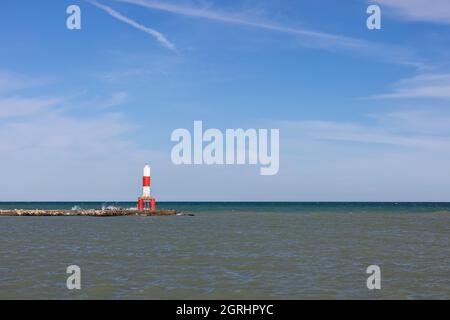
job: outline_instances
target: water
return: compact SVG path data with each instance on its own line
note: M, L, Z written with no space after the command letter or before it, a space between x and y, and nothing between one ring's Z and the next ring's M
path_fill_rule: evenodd
M160 207L177 209L196 216L162 217L123 217L105 218L83 217L0 217L0 299L254 299L263 298L288 299L450 299L450 203L411 203L405 204L383 203L376 204L364 203L161 203ZM86 209L111 205L131 208L135 203L73 203L0 203L0 209L13 208L70 209L76 206ZM80 266L82 274L82 289L70 291L66 289L66 267L73 264ZM374 264L380 266L382 271L382 289L369 291L366 286L366 267Z

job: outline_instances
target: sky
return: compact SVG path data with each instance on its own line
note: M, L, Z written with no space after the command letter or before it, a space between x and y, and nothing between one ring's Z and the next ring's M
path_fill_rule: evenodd
M434 0L432 7L427 0L350 0L346 1L250 0L225 1L205 0L100 0L94 1L58 0L2 0L0 9L0 201L134 201L141 192L142 167L148 162L152 167L152 193L161 201L450 201L450 1ZM256 165L173 165L171 151L175 144L170 138L173 131L181 127L192 131L195 120L203 121L204 128L280 129L280 167L277 175L261 176ZM381 6L382 30L368 30L366 8L372 4ZM77 4L81 10L81 30L68 30L66 8Z

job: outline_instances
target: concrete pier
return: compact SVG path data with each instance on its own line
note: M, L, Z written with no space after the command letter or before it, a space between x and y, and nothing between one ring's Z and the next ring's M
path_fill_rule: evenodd
M35 209L31 210L17 209L12 210L0 210L0 216L81 216L104 217L134 216L170 216L177 215L178 212L175 210L158 210L148 211L128 210L124 209L104 210L98 210L94 209L88 210L41 210Z

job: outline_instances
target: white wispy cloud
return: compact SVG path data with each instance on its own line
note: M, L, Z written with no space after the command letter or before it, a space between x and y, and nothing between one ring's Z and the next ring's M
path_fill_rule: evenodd
M40 152L52 150L55 154L59 151L64 151L68 153L87 152L91 155L96 155L109 148L112 153L115 147L117 151L125 141L120 139L123 134L131 130L132 127L126 122L121 114L115 113L107 113L95 118L84 118L72 117L63 113L42 112L34 117L17 121L10 121L0 129L0 135L1 139L0 150L11 152L19 152L27 149L31 152L38 150ZM49 156L44 154L40 156Z
M88 2L106 12L116 19L129 25L154 37L155 39L165 47L173 51L177 50L176 49L175 45L166 38L163 34L156 30L145 26L127 17L108 6L102 4L96 1L87 0Z
M0 70L0 93L2 93L14 91L32 87L42 85L45 81L38 79L33 78L19 74L3 70Z
M429 98L450 99L450 74L444 73L440 74L422 74L409 78L403 79L394 84L392 92L377 95L370 97L377 99L389 99L412 98Z
M382 114L373 114L369 116L377 121L378 125L394 129L398 132L437 136L450 136L450 113L444 109L438 110L430 108L426 108L422 109L400 110Z
M114 107L118 106L124 103L128 98L128 94L125 92L121 91L119 92L114 92L107 100L102 103L101 102L101 107L105 108Z
M29 76L5 70L0 70L0 118L23 117L37 114L55 107L66 99L51 97L28 97L16 92L35 87L44 85L49 83L49 79L45 80L42 78Z
M376 0L374 1L384 7L391 8L397 16L406 20L417 21L422 21L438 23L450 23L450 1L446 0ZM369 2L373 4L373 1Z
M286 122L281 126L293 130L311 139L333 141L354 142L368 144L375 144L426 149L446 150L450 150L450 130L446 129L445 122L450 120L450 113L432 112L425 110L416 110L414 111L408 111L387 113L369 116L376 121L370 124L366 124L347 122L312 120L314 121L308 121Z
M15 117L20 117L33 115L45 111L63 101L62 99L58 98L29 98L18 96L12 97L0 98L0 118Z

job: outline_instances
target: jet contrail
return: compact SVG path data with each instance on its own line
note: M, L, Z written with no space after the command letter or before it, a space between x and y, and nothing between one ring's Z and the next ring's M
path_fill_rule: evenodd
M400 46L371 42L366 40L350 37L343 35L286 26L273 21L269 21L264 19L248 17L244 15L186 5L169 1L151 0L115 0L115 1L134 5L146 8L194 18L200 18L218 22L251 27L263 30L278 32L288 34L297 35L308 41L305 41L299 44L308 47L349 50L364 54L370 57L402 64L419 68L427 67L423 62L417 60L415 56L411 51Z
M367 44L363 41L358 39L316 31L289 27L266 21L260 21L247 18L239 15L206 9L192 7L183 5L151 0L115 0L117 1L132 4L150 9L168 12L175 14L212 20L226 23L235 24L285 33L294 34L320 40L333 42L348 47L359 47Z
M176 51L175 45L168 40L164 35L157 31L153 29L140 24L129 18L116 11L110 7L99 3L96 1L86 0L91 4L101 9L109 14L113 17L127 24L152 36L165 47L171 50Z

